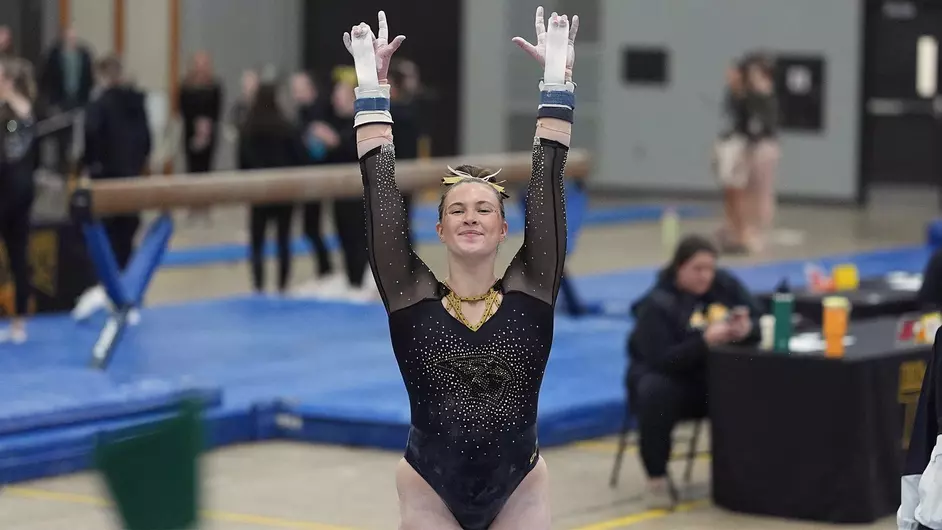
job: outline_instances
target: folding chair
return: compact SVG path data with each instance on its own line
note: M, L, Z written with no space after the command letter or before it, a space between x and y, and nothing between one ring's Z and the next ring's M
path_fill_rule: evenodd
M614 488L617 486L625 450L627 449L629 437L633 429L634 419L630 411L630 408L626 402L623 424L619 436L618 446L616 450L615 460L610 479L610 488ZM688 485L691 481L693 467L697 453L697 448L702 424L705 418L685 418L685 420L694 420L694 429L689 444L684 475L684 486Z

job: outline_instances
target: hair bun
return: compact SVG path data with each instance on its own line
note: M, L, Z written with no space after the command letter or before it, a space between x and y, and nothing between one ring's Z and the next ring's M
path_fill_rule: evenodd
M463 165L456 168L446 166L449 172L442 180L443 185L450 186L467 179L472 179L481 181L493 187L503 199L510 198L502 185L504 181L497 182L496 177L501 171L501 168L492 173L485 169L474 166L467 166Z

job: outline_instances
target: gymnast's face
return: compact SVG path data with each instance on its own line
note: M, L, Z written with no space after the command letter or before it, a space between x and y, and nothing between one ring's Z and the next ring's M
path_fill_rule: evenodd
M677 284L681 289L698 296L705 294L711 287L715 276L716 266L716 256L709 252L702 251L695 254L677 269Z
M487 183L463 182L453 186L445 195L441 219L437 225L437 231L441 241L445 244L450 253L463 257L484 257L496 255L499 244L507 237L508 225L503 216L498 192Z

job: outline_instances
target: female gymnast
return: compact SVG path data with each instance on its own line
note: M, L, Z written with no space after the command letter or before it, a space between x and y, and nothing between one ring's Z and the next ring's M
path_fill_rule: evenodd
M407 236L409 224L396 182L387 72L390 59L405 37L390 40L385 15L380 11L378 36L363 22L344 35L344 43L353 57L358 76L356 125L361 172L364 184L370 261L374 277L388 313L392 345L410 398L412 427L404 457L395 474L401 509L401 529L525 530L550 529L549 485L546 465L539 453L536 429L538 396L553 336L554 309L566 253L566 227L563 177L569 146L574 104L574 85L571 78L578 19L552 13L547 30L541 7L536 12L537 45L518 37L512 40L545 66L534 141L523 244L501 279L494 274L498 247L507 235L503 203L506 196L491 170L466 165L449 170L439 208L438 235L448 251L448 278L441 283L410 247Z
M30 230L30 216L35 194L33 175L35 163L33 120L33 103L36 91L31 65L23 59L2 59L0 63L0 237L6 248L15 287L14 314L7 332L0 333L0 342L9 341L22 344L27 338L24 318L27 312L30 293L30 284L28 260L28 246Z

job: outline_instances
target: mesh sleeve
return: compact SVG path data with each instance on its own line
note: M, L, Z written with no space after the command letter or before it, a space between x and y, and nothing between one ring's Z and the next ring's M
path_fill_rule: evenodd
M554 307L563 273L567 244L567 233L564 188L564 172L569 150L567 146L554 141L535 137L532 156L532 172L527 191L524 237L523 245L510 263L504 278L505 290L524 292Z
M388 313L403 309L423 300L436 297L438 290L438 283L433 273L414 251L408 237L409 219L403 198L395 179L395 151L392 144L386 144L370 151L360 159L361 176L363 180L369 260L374 278Z

